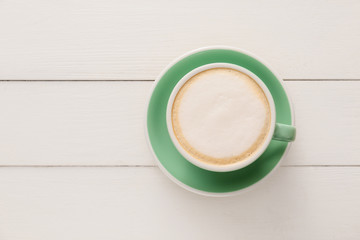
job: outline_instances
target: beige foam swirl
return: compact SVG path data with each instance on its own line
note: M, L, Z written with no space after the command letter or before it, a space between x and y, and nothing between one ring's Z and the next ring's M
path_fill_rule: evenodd
M175 98L174 103L172 109L172 122L174 133L182 148L192 156L200 161L210 164L219 165L226 165L235 163L246 159L257 151L263 144L267 136L270 129L271 117L270 106L265 94L259 85L252 78L247 75L243 73L233 69L223 68L214 68L199 73L194 76L185 83L179 91ZM196 81L202 78L206 75L215 73L218 71L222 71L231 72L238 75L246 84L254 95L262 102L265 107L266 111L266 117L260 133L252 145L240 154L234 156L217 158L203 153L191 145L184 135L179 118L179 110L181 106L184 95L191 87Z

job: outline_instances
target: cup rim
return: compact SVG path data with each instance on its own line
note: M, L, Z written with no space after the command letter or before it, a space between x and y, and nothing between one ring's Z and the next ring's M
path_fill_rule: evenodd
M220 62L203 65L194 69L182 77L175 86L172 91L167 104L166 115L166 119L167 129L171 139L176 148L183 157L191 163L203 169L215 172L228 172L238 170L245 167L249 165L259 158L261 155L267 148L273 136L276 120L276 111L274 101L272 96L270 92L263 81L255 74L249 70L241 66L235 64ZM253 154L248 158L244 160L231 164L223 165L219 165L209 164L196 159L192 156L184 149L182 147L178 141L173 130L172 121L172 107L176 96L178 92L181 88L190 78L199 73L212 68L228 68L237 70L247 75L253 79L260 87L263 91L269 103L270 109L270 128L265 140L260 148Z

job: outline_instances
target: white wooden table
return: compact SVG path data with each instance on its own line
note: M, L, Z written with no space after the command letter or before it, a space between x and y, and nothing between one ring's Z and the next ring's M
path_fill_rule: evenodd
M0 240L127 239L350 239L360 239L360 1L349 1L283 1L225 0L221 1L111 0L66 0L60 1L38 0L1 0L0 5ZM286 81L295 106L298 136L283 164L272 177L253 191L236 197L226 198L208 198L187 192L174 184L164 176L156 166L145 141L143 124L146 99L156 76L171 60L187 51L204 46L217 44L235 46L251 51L268 61Z

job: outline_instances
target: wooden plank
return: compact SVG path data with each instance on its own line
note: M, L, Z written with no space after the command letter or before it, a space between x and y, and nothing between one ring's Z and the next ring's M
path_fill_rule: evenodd
M228 45L246 49L266 59L285 78L298 79L329 78L333 79L350 78L360 79L360 69L357 65L360 61L360 26L359 22L360 2L355 0L341 1L280 1L227 0L220 2L203 0L197 1L173 1L157 0L149 1L127 0L123 1L113 0L99 1L77 0L52 1L32 0L0 1L0 79L58 79L83 79L87 80L120 79L154 79L163 68L176 57L192 49L209 45Z
M355 240L360 238L360 209L358 205L360 198L360 168L315 168L309 167L281 168L265 182L253 190L237 197L223 198L208 198L187 192L166 179L158 168L0 168L0 228L1 238L5 240L22 239L33 240L94 239L188 239L190 234L192 239L324 239L344 239Z
M144 135L144 122L146 101L153 82L0 82L0 110L1 114L0 123L0 165L154 165L153 159L147 146ZM293 98L296 114L296 123L298 131L297 139L284 162L285 165L359 165L360 107L360 82L301 82L295 81L286 83Z
M298 132L296 141L289 152L285 164L304 165L318 164L325 165L329 164L344 165L360 165L359 155L360 157L360 94L360 82L344 82L340 81L334 82L321 82L286 82L292 97L294 104L296 124Z
M146 100L152 83L134 82L1 82L0 86L0 108L3 115L0 119L0 159L1 164L28 165L70 165L87 164L91 165L126 164L153 164L152 158L145 141L144 121Z

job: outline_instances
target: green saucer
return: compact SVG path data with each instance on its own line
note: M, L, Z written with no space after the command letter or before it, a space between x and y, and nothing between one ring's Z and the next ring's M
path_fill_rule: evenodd
M235 64L243 67L249 70L258 76L265 84L273 96L276 110L276 123L294 124L291 105L281 80L264 63L259 61L257 57L243 51L226 47L209 47L196 50L181 57L173 63L160 75L156 81L148 104L146 124L146 133L150 147L160 167L168 177L181 186L191 191L206 195L220 196L232 195L250 187L264 178L278 165L290 144L285 142L275 141L272 140L265 152L254 162L248 166L239 170L228 172L215 172L204 170L192 164L183 157L176 149L171 140L167 129L166 120L166 110L168 100L173 89L179 80L189 72L196 68L206 64L221 62Z

